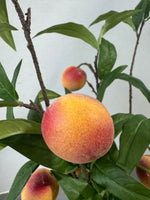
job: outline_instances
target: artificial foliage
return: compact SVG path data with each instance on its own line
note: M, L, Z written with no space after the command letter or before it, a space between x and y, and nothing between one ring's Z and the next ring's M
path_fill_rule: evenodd
M0 107L7 107L6 120L0 120L0 148L1 150L7 146L11 147L24 156L26 156L29 160L19 171L16 176L6 200L15 200L31 175L40 164L53 170L52 172L69 200L150 200L150 190L143 185L131 175L135 167L137 166L140 159L149 146L150 142L150 119L140 113L136 115L132 114L132 88L135 87L141 92L148 102L150 102L150 90L146 86L144 81L133 76L133 69L135 61L137 49L144 26L149 22L150 0L141 0L134 10L127 10L120 12L114 11L110 11L106 13L101 13L95 20L91 19L91 23L88 28L83 25L72 22L51 26L46 29L40 31L33 37L31 37L31 31L32 15L30 7L25 14L22 10L21 3L17 0L12 0L12 6L14 6L23 29L24 35L27 42L27 47L31 54L35 68L37 77L41 88L34 100L30 100L29 104L22 102L16 89L17 80L22 64L22 60L18 62L13 75L13 79L9 80L2 62L0 66ZM90 80L87 80L87 84L91 89L91 93L94 93L96 99L102 102L107 88L117 79L125 81L129 83L129 113L115 113L112 117L114 123L115 133L113 145L107 154L101 158L90 163L84 164L76 164L68 162L58 157L49 150L43 139L41 132L41 122L45 109L41 106L45 103L46 108L50 105L51 100L62 96L50 88L46 88L41 74L40 67L33 42L35 37L38 38L40 35L54 33L62 34L69 37L80 39L92 48L96 49L95 61L90 63L81 63L78 67L82 68L83 64L88 67L95 78L95 85L91 84ZM105 39L105 34L116 27L120 22L124 22L124 26L130 26L136 36L136 42L133 54L131 66L123 65L113 68L117 58L117 52L114 44ZM12 31L23 31L15 29L15 24L11 25L9 21L7 9L6 0L0 0L0 38L9 45L12 49L16 50L15 42L13 38ZM13 111L17 107L29 109L27 119L16 119ZM104 24L97 39L90 30L90 26L98 26L102 20ZM120 143L118 148L115 142L116 136L120 136ZM72 92L65 88L63 95ZM129 75L123 71L129 67ZM76 170L81 171L77 176Z

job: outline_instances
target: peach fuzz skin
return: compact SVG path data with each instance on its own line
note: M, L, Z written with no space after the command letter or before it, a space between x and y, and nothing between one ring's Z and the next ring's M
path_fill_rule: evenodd
M71 66L69 67L63 72L62 77L62 84L63 86L71 91L75 91L81 89L84 85L86 81L86 74L83 70L79 68L74 66Z
M73 163L79 163L77 164L87 163L97 159L101 157L108 152L113 142L114 136L114 127L112 119L109 113L103 105L97 100L93 98L86 95L78 94L67 94L57 99L49 106L44 115L42 122L42 131L43 137L47 145L52 152L63 159Z
M146 186L146 187L150 189L150 173L138 167L136 167L136 173L141 183ZM140 165L150 170L150 155L143 155L139 162L139 166Z
M23 189L21 193L21 200L55 200L57 196L59 190L59 186L57 182L57 181L54 176L50 174L50 170L43 168L39 168L41 169L38 169L33 173Z

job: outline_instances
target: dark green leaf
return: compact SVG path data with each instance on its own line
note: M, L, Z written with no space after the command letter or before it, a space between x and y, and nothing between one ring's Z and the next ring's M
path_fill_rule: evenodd
M121 66L115 69L111 72L107 74L101 83L98 89L97 99L102 102L106 88L118 77L118 73L119 74L128 66Z
M0 23L0 32L9 31L14 30L18 30L16 28L7 23Z
M125 125L123 129L123 131L120 138L120 146L119 155L117 163L129 173L131 173L135 166L138 162L144 153L150 143L150 121L149 119L145 119L145 117L140 115L137 115L128 121Z
M108 155L108 158L114 161L115 163L118 158L119 152L116 144L115 141L114 141L110 149L106 155L107 157Z
M46 167L54 169L63 173L68 173L73 171L77 169L77 165L75 165L66 161L65 161L58 157L50 151L45 143L41 134L35 134L37 133L32 134L28 133L21 133L23 134L16 135L0 140L0 143L5 144L9 146L28 158L33 161Z
M140 90L150 103L150 91L140 79L134 77L124 73L120 74L118 74L118 79L124 80L127 81L132 85Z
M106 20L110 17L111 17L117 13L119 12L114 11L110 11L106 13L101 15L97 18L95 18L97 19L93 21L90 25L91 26L100 22L104 20ZM131 18L129 17L124 20L122 21L127 24L133 28L134 31L135 29L135 28Z
M57 33L72 37L80 39L87 43L93 47L97 49L99 48L98 44L95 37L87 28L82 25L70 22L68 23L55 25L42 31L38 33L37 33L35 37L42 34L47 33Z
M0 142L0 150L1 150L7 146L8 145L1 144Z
M19 101L0 101L0 107L7 107L7 106L11 107L15 107L19 105Z
M66 94L72 93L71 92L69 89L65 88L64 87L65 91L65 95Z
M6 4L6 0L0 0L0 23L7 23L9 24L8 16L7 11ZM16 49L13 38L11 32L12 31L4 31L6 32L2 32L1 31L0 36L8 45L10 45L15 51Z
M18 172L11 187L7 197L6 200L16 200L16 199L20 194L23 188L28 180L32 174L36 169L39 165L36 163L32 161L29 161L23 165Z
M132 20L135 26L136 30L137 31L140 25L144 19L145 17L146 19L149 15L150 7L150 0L141 0L139 4L136 6L135 10L139 10L139 12L134 14L132 17Z
M127 10L129 11L124 11L119 13L115 13L106 19L105 23L102 28L101 31L98 41L98 44L102 43L101 42L101 38L102 38L104 34L117 25L121 22L125 20L139 11L135 10Z
M55 92L50 90L46 90L46 94L47 92L48 99L52 99L60 97L62 95L59 95L59 94ZM43 95L41 90L38 95L39 101L42 102L44 100Z
M116 49L115 48L113 44L103 38L102 39L100 46L100 50L98 66L98 75L101 80L105 78L105 77L112 69L116 61L117 55Z
M19 74L22 62L22 59L18 64L15 70L13 75L12 82L11 82L14 88L15 88L17 79ZM15 118L14 115L13 111L13 107L7 107L6 116L7 119L14 119Z
M106 158L102 158L98 160L97 161L92 171L91 179L101 186L105 187L109 192L118 198L122 200L128 200L126 199L133 200L149 200L150 196L150 190L146 188L132 177L126 174L124 170L118 167L113 161L105 159Z
M115 133L115 137L119 136L118 135L122 130L122 128L125 122L130 119L133 115L132 114L124 113L118 113L114 115L112 115L112 118L114 123Z
M13 86L10 82L4 69L2 65L0 63L0 98L1 98L7 101L14 101L18 100L18 95L15 90Z
M32 160L40 164L45 166L62 172L65 173L72 171L76 169L76 165L67 162L58 157L51 152L46 145L43 139L41 132L41 124L36 122L27 120L19 119L15 119L13 120L4 120L0 121L0 143L7 145L11 147L31 160Z
M62 174L59 173L54 171L53 173L62 188L67 196L69 200L101 200L101 198L98 198L96 191L85 181L79 179L73 178L69 176Z

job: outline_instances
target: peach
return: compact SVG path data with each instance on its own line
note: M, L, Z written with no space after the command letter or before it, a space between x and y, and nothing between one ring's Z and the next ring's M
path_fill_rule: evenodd
M81 89L84 85L86 81L86 74L83 70L79 68L74 66L71 66L69 67L63 72L62 77L62 84L63 86L71 91L75 91Z
M146 187L150 189L150 173L146 171L145 170L138 167L136 167L136 173L141 183L146 186ZM138 164L144 167L145 168L149 169L150 171L150 155L143 155Z
M24 187L21 193L21 200L55 200L57 196L59 190L59 186L57 181L54 176L50 173L50 170L43 168L39 168L33 173L28 181Z
M50 150L63 159L70 162L79 164L86 163L90 162L99 158L106 154L110 148L113 142L114 136L114 127L112 119L109 113L105 107L99 101L92 97L86 95L78 94L67 94L56 99L47 109L43 117L42 122L42 131L43 137L46 143Z

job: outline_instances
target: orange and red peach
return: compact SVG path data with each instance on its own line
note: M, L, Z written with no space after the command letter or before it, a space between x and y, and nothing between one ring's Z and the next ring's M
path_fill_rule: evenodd
M79 68L74 66L71 66L69 67L63 72L62 77L62 84L63 86L71 91L75 91L81 89L84 85L86 81L86 74L83 70Z
M146 171L145 170L138 167L136 167L136 173L141 183L146 186L146 187L150 189L150 173ZM145 168L150 170L150 155L143 155L138 164Z
M63 159L73 163L87 163L97 159L101 157L108 152L113 142L114 136L114 127L112 119L109 113L105 107L96 99L86 95L78 94L67 94L56 99L47 109L44 115L42 122L42 131L43 137L46 143L50 150Z
M43 168L39 168L41 169L38 169L33 173L28 181L24 187L21 193L21 200L55 200L57 196L59 190L59 186L57 181L54 176L50 173L50 170Z

